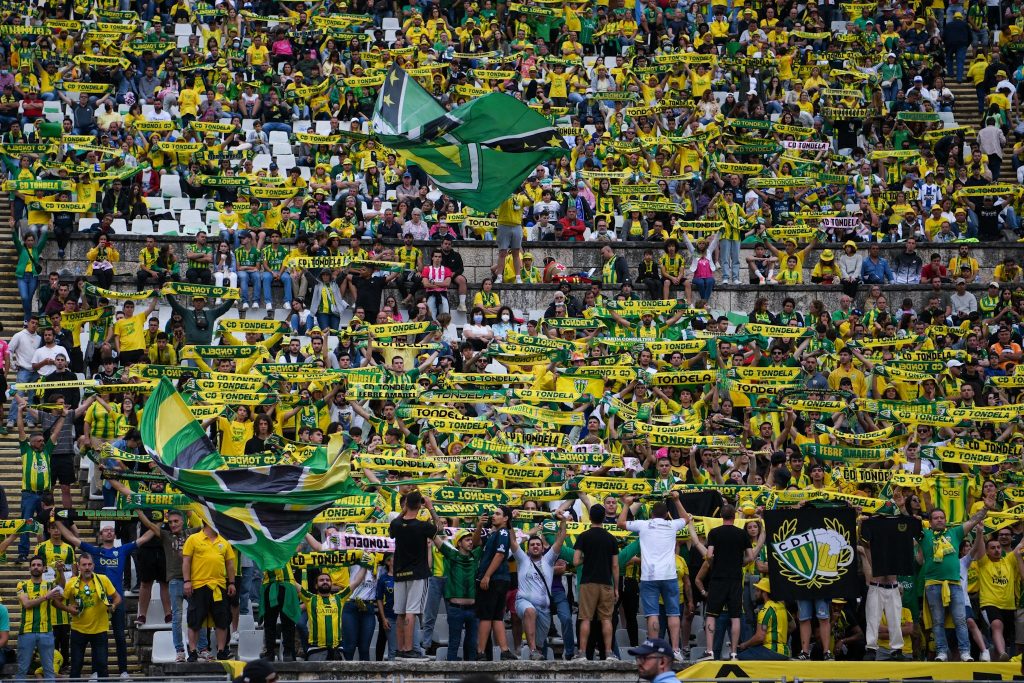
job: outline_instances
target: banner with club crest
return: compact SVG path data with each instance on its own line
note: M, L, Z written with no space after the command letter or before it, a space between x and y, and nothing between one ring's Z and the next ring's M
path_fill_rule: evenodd
M851 508L818 508L808 506L800 508L785 508L766 511L766 546L772 597L776 600L855 598L857 594L856 541L856 512Z

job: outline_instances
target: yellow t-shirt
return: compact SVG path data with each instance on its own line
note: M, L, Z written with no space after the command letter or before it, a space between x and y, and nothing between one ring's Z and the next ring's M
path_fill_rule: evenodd
M114 324L114 334L118 337L120 345L120 352L141 350L145 350L146 346L145 341L145 324L148 313L144 311L133 316L124 318Z
M1003 556L999 561L993 561L986 556L976 561L978 572L978 579L981 607L992 606L1002 609L1015 610L1017 603L1016 597L1019 578L1015 558L1012 553Z
M222 455L243 455L246 443L253 435L253 421L240 422L222 417L218 417L218 430L221 435L221 441L220 450Z
M230 544L222 537L218 535L211 539L202 530L188 537L182 550L183 557L191 557L191 574L189 578L193 588L212 587L214 591L214 600L220 599L220 590L225 589L227 580L226 563L232 556L232 550Z
M76 605L80 610L79 614L72 617L71 625L74 630L84 634L95 634L108 632L110 625L110 618L108 607L116 592L110 581L104 575L94 574L91 580L85 581L79 576L72 577L66 584L64 590L64 603L70 605Z

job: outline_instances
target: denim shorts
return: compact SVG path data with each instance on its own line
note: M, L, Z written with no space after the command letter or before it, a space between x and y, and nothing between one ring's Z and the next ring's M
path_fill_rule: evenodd
M674 579L640 581L639 590L642 614L646 617L659 616L661 609L659 602L659 596L664 606L666 616L680 616L680 599L678 581Z
M830 615L830 606L828 600L820 599L812 600L797 600L798 616L798 622L810 621L812 617L816 617L820 620L828 619Z

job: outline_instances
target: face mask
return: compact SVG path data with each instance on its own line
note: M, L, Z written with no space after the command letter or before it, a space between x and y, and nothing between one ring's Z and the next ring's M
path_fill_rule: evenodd
M511 317L507 314L503 314L500 319L504 322L509 322L510 318Z
M474 315L473 319L475 324L481 324L483 321L483 316L481 315Z

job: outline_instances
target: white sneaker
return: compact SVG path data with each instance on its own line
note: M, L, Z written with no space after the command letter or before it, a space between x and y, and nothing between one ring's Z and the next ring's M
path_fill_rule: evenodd
M241 306L241 310L248 310L249 308L249 304L246 302L242 302Z
M522 278L517 276L515 282L515 284L523 284Z
M268 301L265 306L266 311L270 312L273 311L273 304L269 301Z
M991 656L990 652L986 649L981 652L979 659L982 662L991 662Z
M236 630L231 633L229 644L233 646L238 644L239 638L239 634Z
M685 663L686 659L681 649L676 649L673 654L676 663Z
M465 303L460 303L457 308L457 311L462 313L466 313L467 312L467 308Z
M961 653L960 661L969 663L970 662L974 662L974 658L971 655L969 651L965 653Z
M938 653L936 656L934 661L939 662L944 662L948 661L948 654L944 653Z
M123 680L131 680L131 676L126 670L125 672L121 672L119 677Z
M608 652L605 657L605 661L621 661L619 657L613 652Z

